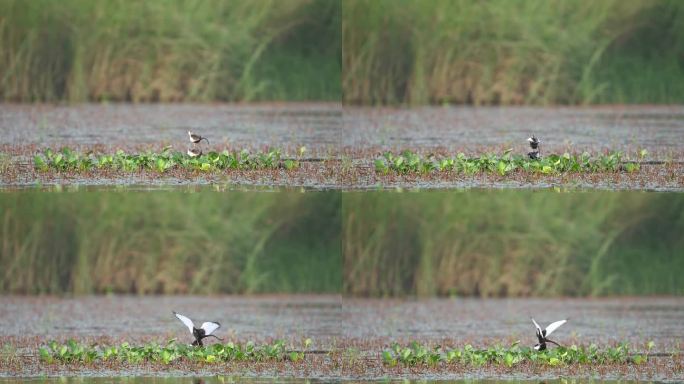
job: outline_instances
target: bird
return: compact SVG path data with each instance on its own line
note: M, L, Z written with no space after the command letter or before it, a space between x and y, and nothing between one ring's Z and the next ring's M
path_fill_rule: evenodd
M207 138L200 135L192 132L193 131L188 131L188 133L190 140L193 144L196 144L203 140L207 141L207 144L210 144L208 139Z
M539 145L541 142L541 141L537 139L533 134L531 137L527 139L530 144L530 147L534 150L538 149Z
M537 160L541 158L540 147L540 145L541 141L534 135L531 136L531 137L527 139L529 143L532 150L532 151L527 154L530 159Z
M202 154L202 150L200 149L193 148L189 148L187 151L188 156L192 157L192 158L201 156Z
M567 319L558 321L552 323L543 330L536 321L532 317L532 320L536 328L536 335L538 339L538 344L534 345L534 349L538 351L542 351L546 349L546 343L548 342L556 345L560 347L559 344L547 338L550 334L562 325L567 322Z
M211 336L216 338L222 341L222 339L214 335L213 332L220 328L220 324L217 322L205 322L197 329L191 319L183 315L173 311L173 313L184 325L188 327L195 340L191 345L203 347L203 339Z

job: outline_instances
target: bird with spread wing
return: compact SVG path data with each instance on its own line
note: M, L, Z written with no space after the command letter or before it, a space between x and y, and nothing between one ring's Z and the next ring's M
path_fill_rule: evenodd
M222 341L222 339L213 334L221 325L217 322L210 322L212 321L205 322L198 328L195 327L193 321L189 318L185 316L174 311L173 313L184 325L188 327L195 340L192 344L194 346L203 346L203 339L211 336L216 338Z

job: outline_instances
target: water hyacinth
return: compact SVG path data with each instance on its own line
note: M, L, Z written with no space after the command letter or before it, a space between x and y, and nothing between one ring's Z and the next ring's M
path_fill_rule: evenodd
M495 173L503 176L516 172L547 174L616 172L623 171L631 173L640 170L640 163L648 152L640 151L638 162L624 162L622 152L612 152L605 154L595 155L585 152L578 155L565 152L561 155L553 154L545 156L540 159L531 159L527 156L519 155L514 155L507 151L502 155L488 153L477 157L467 157L462 152L453 157L443 157L439 158L432 155L425 157L415 152L408 150L398 154L386 152L379 158L375 160L375 168L377 173L386 174L392 172L400 174L426 174L434 172L451 172L469 175L481 173Z
M306 339L303 344L303 350L287 350L284 340L277 340L269 344L258 345L250 341L243 344L230 342L223 344L219 343L201 347L178 343L173 339L168 341L166 345L151 343L140 346L133 346L126 342L114 346L100 345L84 345L72 339L63 344L53 341L46 346L40 347L39 352L41 360L47 363L91 363L97 361L117 361L127 363L156 362L167 364L177 360L208 363L213 363L233 361L282 361L287 360L295 362L303 360L305 351L311 344L310 339Z
M149 152L132 154L119 150L114 154L84 154L76 152L68 148L64 148L59 151L47 149L34 157L34 168L39 171L60 171L83 172L101 169L129 172L148 170L164 173L172 169L180 169L207 172L214 172L227 169L240 170L275 169L280 168L290 170L299 168L299 161L294 159L282 159L280 150L276 149L264 152L251 152L245 149L239 151L232 151L224 150L220 152L212 151L192 158L181 152L172 152L168 148L159 153Z
M521 347L517 342L508 347L504 347L499 345L484 349L476 349L471 345L467 345L462 348L444 349L438 346L431 348L417 342L413 342L406 346L402 346L396 343L382 353L383 363L390 366L401 364L405 366L434 366L440 364L456 364L478 366L488 364L501 365L509 367L522 363L531 363L552 366L578 364L604 364L609 363L628 364L641 364L647 361L647 354L640 354L632 352L627 344L623 343L613 347L600 348L596 345L582 346L559 347L539 352L529 347ZM652 341L646 345L649 351L654 345Z

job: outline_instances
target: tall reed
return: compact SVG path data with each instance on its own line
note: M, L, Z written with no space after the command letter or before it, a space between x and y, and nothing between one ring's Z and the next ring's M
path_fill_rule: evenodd
M341 6L334 0L247 0L165 1L77 0L49 1L0 0L0 99L12 101L187 101L318 100L340 100L340 57L341 34L339 24Z
M217 193L141 192L3 192L0 196L0 293L53 293L188 293L329 292L357 296L448 295L481 296L555 296L684 294L684 198L681 194L629 192L586 192L570 193L474 190L462 192L271 193L239 192Z
M684 237L684 197L678 194L652 194L625 192L595 192L564 194L522 191L470 191L466 192L372 193L353 193L343 196L344 293L351 295L388 296L401 295L528 296L639 294L684 294Z
M304 292L339 292L341 286L340 219L340 198L337 192L305 193L290 192L272 193L242 192L218 193L207 192L193 193L165 192L150 193L84 192L62 193L40 192L5 192L0 195L0 266L0 292L36 294L45 293L203 293Z
M411 104L443 103L494 104L570 104L603 102L676 103L684 101L684 70L680 60L684 52L684 4L678 1L656 0L555 1L537 0L514 1L438 0L348 0L343 3L343 100L347 103L372 104L398 103Z

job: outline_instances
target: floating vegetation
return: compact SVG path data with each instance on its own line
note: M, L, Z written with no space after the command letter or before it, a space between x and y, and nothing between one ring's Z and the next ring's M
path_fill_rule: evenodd
M47 149L34 157L34 168L40 171L47 171L51 170L62 171L84 172L99 169L119 170L127 172L150 170L162 173L174 169L180 169L212 172L229 169L242 170L271 169L281 168L291 170L299 167L299 161L294 159L282 159L280 150L273 150L253 153L245 149L238 152L225 150L221 152L211 151L193 158L182 152L173 152L166 148L160 153L149 152L137 154L132 154L119 150L114 154L107 154L79 153L68 148L64 148L59 151Z
M151 343L140 346L132 346L126 342L114 346L100 345L84 345L72 339L63 344L53 341L39 349L40 360L47 363L91 363L99 361L114 361L131 364L147 362L156 362L167 364L177 361L212 363L239 361L261 362L266 361L286 361L297 362L302 361L312 342L308 337L302 343L300 351L290 347L286 348L285 341L277 340L269 344L258 345L250 341L243 344L230 342L225 344L219 343L201 347L178 343L173 339L168 341L166 345ZM456 364L476 366L491 365L499 365L510 367L523 363L529 363L550 366L581 364L641 364L648 362L648 353L634 353L626 343L600 349L597 345L560 347L542 351L536 351L529 347L521 347L517 342L509 347L497 346L484 349L476 349L469 344L462 348L444 349L438 346L432 348L412 341L407 347L394 343L391 348L382 352L382 360L385 365L394 366L400 364L407 367L418 366L436 366L440 364ZM650 352L655 345L652 341L645 345Z
M39 352L41 360L47 363L91 363L97 361L117 361L127 363L139 363L148 361L168 364L177 360L182 360L206 363L211 363L231 361L282 361L287 360L295 362L301 361L304 357L305 351L311 344L311 338L303 341L303 350L297 351L287 350L284 341L277 340L270 344L257 345L251 341L244 344L230 342L225 344L214 344L202 347L198 347L177 343L173 338L164 346L154 343L147 344L142 346L132 346L125 342L117 346L103 346L95 345L89 346L81 344L74 340L68 340L64 345L52 340L47 346L40 347Z
M502 155L488 154L477 157L467 157L462 152L453 157L438 158L432 155L424 157L415 152L407 150L399 154L386 152L379 158L375 160L375 168L377 172L384 174L391 172L402 174L427 174L433 172L449 172L460 173L469 175L481 173L496 173L502 176L515 172L523 172L544 174L573 173L588 173L625 171L631 173L640 170L641 163L648 152L644 149L638 153L639 160L624 162L622 152L612 152L595 156L585 152L579 155L567 153L561 155L553 154L545 156L539 159L531 159L527 156L519 155L514 155L507 151Z
M469 345L459 349L443 349L439 346L432 348L427 347L416 342L412 342L407 347L395 343L389 350L384 350L382 356L384 364L391 366L399 364L406 366L449 364L458 364L480 366L487 364L503 365L509 367L526 362L551 366L574 364L603 364L610 363L627 364L625 363L640 364L647 362L648 354L637 354L632 352L627 344L621 344L615 347L609 347L601 349L593 343L589 347L581 346L560 347L542 351L536 351L529 347L522 347L516 343L507 348L499 346L478 350ZM649 351L655 346L653 342L648 342L647 347Z

